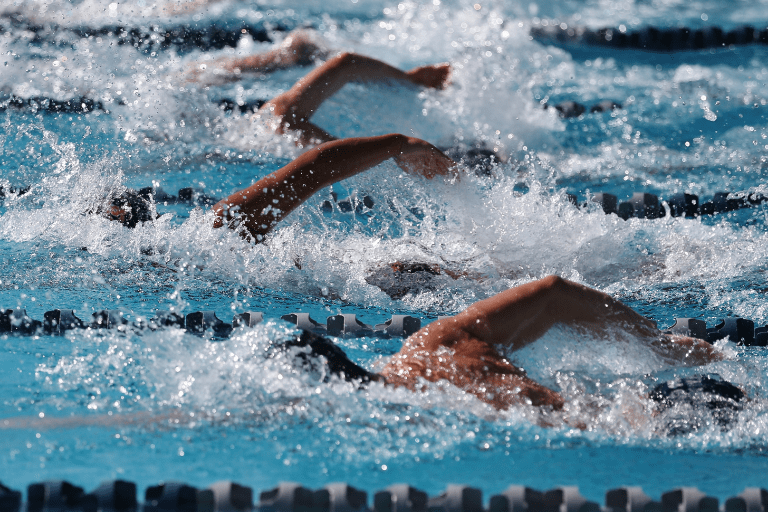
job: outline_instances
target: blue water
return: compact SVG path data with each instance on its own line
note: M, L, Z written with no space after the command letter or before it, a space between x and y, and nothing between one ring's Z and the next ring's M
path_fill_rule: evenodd
M62 336L0 338L0 481L16 489L42 479L65 478L90 489L101 479L120 477L146 486L174 478L203 486L226 477L262 490L286 479L314 487L341 480L370 491L403 481L435 494L451 482L479 486L487 497L514 483L543 489L577 484L584 495L601 503L604 490L621 485L641 485L653 498L676 486L696 486L724 500L747 486L765 486L768 364L766 350L721 344L728 359L701 369L670 367L627 339L596 340L558 329L513 358L534 378L561 391L571 402L559 419L585 423L588 430L540 427L548 418L532 407L499 412L447 385L431 385L422 393L373 385L363 392L344 382L325 383L264 352L292 332L279 316L301 310L320 321L337 312L354 313L367 324L381 323L394 314L411 314L427 322L508 288L554 272L610 293L667 327L678 317L698 317L713 325L718 318L738 315L764 326L768 319L765 292L768 232L765 206L701 219L622 220L594 209L574 209L563 193L611 192L624 199L637 190L667 196L684 190L708 198L718 191L766 191L768 49L762 46L662 55L633 51L546 46L527 37L530 24L545 18L583 26L732 26L768 22L765 2L459 2L223 2L203 4L50 1L6 2L2 7L0 92L65 99L84 95L102 101L108 112L52 114L10 109L0 114L0 184L32 186L30 193L0 202L0 307L24 307L34 319L55 308L72 308L82 320L101 309L120 309L132 320L148 319L157 310L214 310L226 322L239 310L264 311L266 323L218 341L177 331L75 331ZM223 97L253 102L285 91L307 68L206 85L184 82L187 69L215 58L267 50L276 45L242 38L238 47L207 52L133 48L112 36L83 38L67 27L237 24L239 20L268 27L311 26L328 48L358 51L404 68L447 60L452 65L451 86L441 92L396 85L349 85L323 105L313 121L338 137L396 132L417 135L443 147L481 143L504 158L489 178L465 174L459 182L427 181L404 174L391 162L333 187L339 197L371 195L375 208L358 214L320 211L331 191L323 191L289 216L264 244L251 245L230 232L212 229L207 209L159 204L160 219L131 231L87 212L110 191L156 185L172 193L187 185L221 198L287 163L301 151L245 114L223 112L215 102ZM699 411L681 411L710 424L689 435L671 436L644 395L656 382L701 371L716 373L743 387L752 399L728 430ZM455 280L440 275L435 287L394 300L365 280L372 270L397 260L429 262L474 276ZM353 359L375 371L400 347L399 339L337 339ZM624 104L618 111L563 121L540 105L572 99L588 105L608 98ZM36 24L58 26L37 39L6 17L13 14Z

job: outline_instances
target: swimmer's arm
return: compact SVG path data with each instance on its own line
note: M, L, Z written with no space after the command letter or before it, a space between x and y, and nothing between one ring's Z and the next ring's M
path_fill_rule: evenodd
M303 29L298 29L290 33L283 41L280 46L269 51L244 57L222 58L209 62L194 64L187 73L187 80L192 81L205 81L203 73L205 69L212 69L214 74L219 74L223 71L231 75L216 78L220 80L236 80L241 72L256 72L267 73L299 66L305 66L310 64L317 58L324 58L328 51L315 41L310 31Z
M324 101L350 82L364 82L394 80L406 81L427 87L443 88L450 72L450 66L446 64L419 67L406 72L372 58L351 53L342 53L326 62L303 77L289 90L265 104L262 109L272 111L275 115L282 116L290 115L291 120L307 122Z
M517 350L531 343L543 335L555 324L576 325L586 328L598 334L606 333L610 327L619 328L647 341L650 347L667 355L696 364L717 360L721 357L709 343L691 338L675 338L663 337L653 321L642 316L624 304L604 293L556 276L549 277L513 288L474 304L454 317L442 321L446 326L435 326L435 335L444 336L453 330L492 345L499 344Z
M455 163L430 144L422 140L398 134L380 136L344 139L328 142L306 152L284 167L263 178L253 185L222 200L213 207L216 217L214 227L220 227L226 223L231 227L244 230L244 234L260 241L283 218L319 190L334 183L362 172L394 156L409 163L421 161L424 167L412 167L404 165L405 170L431 178L436 175L447 175Z
M262 72L267 73L281 69L285 69L297 65L294 59L281 48L277 48L267 52L250 55L245 57L225 58L214 63L224 70L235 73L246 72Z
M550 276L509 289L487 299L477 302L455 316L444 320L453 323L452 327L492 345L504 345L516 350L522 348L541 337L555 324L579 324L598 330L610 322L619 322L626 328L643 335L659 334L654 323L640 315L630 308L606 294L556 276Z
M237 73L245 71L268 72L299 66L303 66L311 64L315 58L321 58L328 54L326 50L313 40L310 31L299 29L290 33L277 48L270 51L241 58L233 58L220 61L222 67L228 71Z
M700 339L678 335L662 335L650 341L649 345L658 353L670 359L671 361L681 363L686 366L704 365L714 361L722 360L724 357L722 353L717 351L714 346L706 341Z

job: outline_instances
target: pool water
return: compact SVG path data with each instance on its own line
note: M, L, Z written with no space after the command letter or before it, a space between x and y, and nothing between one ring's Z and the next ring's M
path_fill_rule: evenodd
M85 113L6 108L0 115L0 186L31 187L26 195L6 197L0 205L0 307L25 309L34 319L55 308L73 309L83 321L102 309L120 309L132 322L150 318L158 311L214 310L226 322L238 311L263 311L266 322L223 339L196 336L180 330L76 330L62 336L0 337L0 482L17 489L43 479L64 478L89 489L104 478L125 478L144 486L179 479L201 487L228 478L262 490L289 479L314 487L342 480L370 492L403 481L436 495L448 482L479 486L488 497L514 483L541 489L577 484L585 496L600 503L605 489L640 484L651 497L678 486L696 486L722 500L749 486L766 486L768 351L721 342L727 360L701 368L680 368L651 356L631 338L592 339L567 329L554 329L534 345L510 356L539 381L560 391L570 402L562 414L547 414L528 406L500 412L447 385L435 384L418 393L373 384L366 389L297 370L285 357L269 357L271 345L294 332L279 316L302 310L321 322L337 312L354 313L367 324L381 323L394 314L411 314L426 323L517 284L555 273L610 293L666 327L677 317L699 317L712 326L720 318L737 315L766 325L767 206L700 218L621 219L592 206L576 209L564 194L614 193L622 200L639 190L665 197L684 191L709 199L718 191L766 193L768 47L759 45L669 54L587 47L548 46L528 37L531 25L543 21L590 27L757 26L768 21L766 2L665 1L457 2L264 1L199 3L18 0L0 7L0 92L20 97L93 98L104 107ZM250 102L280 94L308 70L301 68L209 85L185 81L185 70L213 58L268 50L276 44L241 37L237 47L207 50L122 43L117 35L84 36L84 27L265 27L277 42L293 27L312 26L329 48L356 51L404 68L447 60L452 66L451 85L441 92L393 84L350 84L324 104L312 121L338 137L398 132L421 137L441 147L482 145L500 156L489 177L466 171L459 180L426 180L405 174L391 161L332 187L338 198L371 196L375 206L352 213L322 210L332 191L322 191L289 216L263 244L252 245L231 232L211 229L212 214L204 207L157 203L161 218L132 230L87 212L120 187L158 186L173 194L185 186L219 199L290 162L301 151L244 113L221 110L219 100ZM668 435L669 414L656 415L644 395L659 382L696 373L718 374L743 388L751 399L727 429L704 410L675 410L703 427L683 435ZM393 300L366 278L393 261L427 262L468 276L436 276L432 285ZM399 349L402 339L336 339L354 361L376 371ZM571 99L589 106L606 98L623 104L621 109L564 120L542 105Z

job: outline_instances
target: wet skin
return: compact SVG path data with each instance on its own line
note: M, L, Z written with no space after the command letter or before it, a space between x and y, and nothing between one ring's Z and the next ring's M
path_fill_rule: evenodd
M429 324L407 339L399 353L394 356L381 373L388 383L419 389L421 379L433 382L444 379L499 409L522 403L561 409L565 401L559 394L530 379L497 351L497 345L518 350L537 340L556 324L578 326L597 335L604 334L610 329L618 328L646 342L649 349L681 364L698 365L720 360L722 356L713 346L702 340L661 335L653 322L606 294L556 276L551 276L504 291L474 304L455 316Z
M309 121L321 104L349 82L365 82L400 81L430 88L440 89L446 85L450 74L450 65L445 63L441 64L418 67L408 71L402 71L375 59L352 53L342 53L332 58L297 81L291 89L271 100L261 107L260 112L269 113L277 119L276 132L281 133L292 131L298 134L298 142L304 145L335 140L334 136Z

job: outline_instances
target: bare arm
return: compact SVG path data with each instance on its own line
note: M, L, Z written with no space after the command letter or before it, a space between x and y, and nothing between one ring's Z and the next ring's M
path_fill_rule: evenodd
M550 276L505 291L474 304L454 317L457 323L471 334L492 344L507 345L516 350L522 348L540 337L556 324L580 324L598 332L610 324L617 325L639 336L657 336L658 331L654 322L642 316L621 302L604 293L556 276Z
M221 61L222 68L235 73L245 71L268 72L292 67L310 65L317 58L323 58L328 52L315 41L310 31L299 29L290 33L279 46L271 51L242 58L234 58Z
M393 80L399 80L429 87L442 88L446 81L451 68L446 64L421 67L405 72L372 58L350 53L342 53L326 62L303 77L292 88L265 104L261 109L269 111L283 119L283 128L290 128L301 130L324 101L350 82L363 82Z
M651 349L689 364L702 364L722 358L711 345L700 339L663 337L653 322L606 294L555 276L546 278L513 288L476 303L455 316L429 324L407 339L402 348L383 369L382 374L389 383L415 388L419 378L434 381L444 379L498 408L506 408L515 403L526 401L535 405L549 405L555 408L562 408L563 400L557 393L529 379L495 349L494 345L505 345L517 351L540 337L555 324L577 324L598 333L615 326L645 339Z
M233 194L216 204L213 209L217 216L214 226L219 227L227 223L230 227L244 229L245 233L259 242L283 218L319 190L334 183L362 172L392 157L398 157L411 161L418 159L426 163L421 167L405 166L405 170L431 178L436 175L447 175L454 162L440 152L437 148L422 140L397 134L390 134L381 136L343 139L326 143L308 151L287 165L260 180L252 186Z
M425 339L442 344L457 332L491 345L504 345L518 350L538 339L556 324L579 325L599 334L607 332L611 327L619 328L647 341L652 348L688 358L688 363L699 364L719 359L720 355L706 341L683 337L665 338L657 329L656 324L607 294L555 276L550 276L502 292L490 298L477 302L455 316L444 320L423 335ZM670 346L666 346L660 339L668 340Z
M244 57L222 58L207 62L193 64L187 72L187 80L212 83L216 81L227 82L238 79L240 74L244 72L251 72L268 73L297 66L308 66L318 59L326 58L328 51L317 40L321 38L313 36L313 32L305 29L297 29L288 34L279 46L269 51L255 54ZM212 76L203 74L207 70L214 75Z

